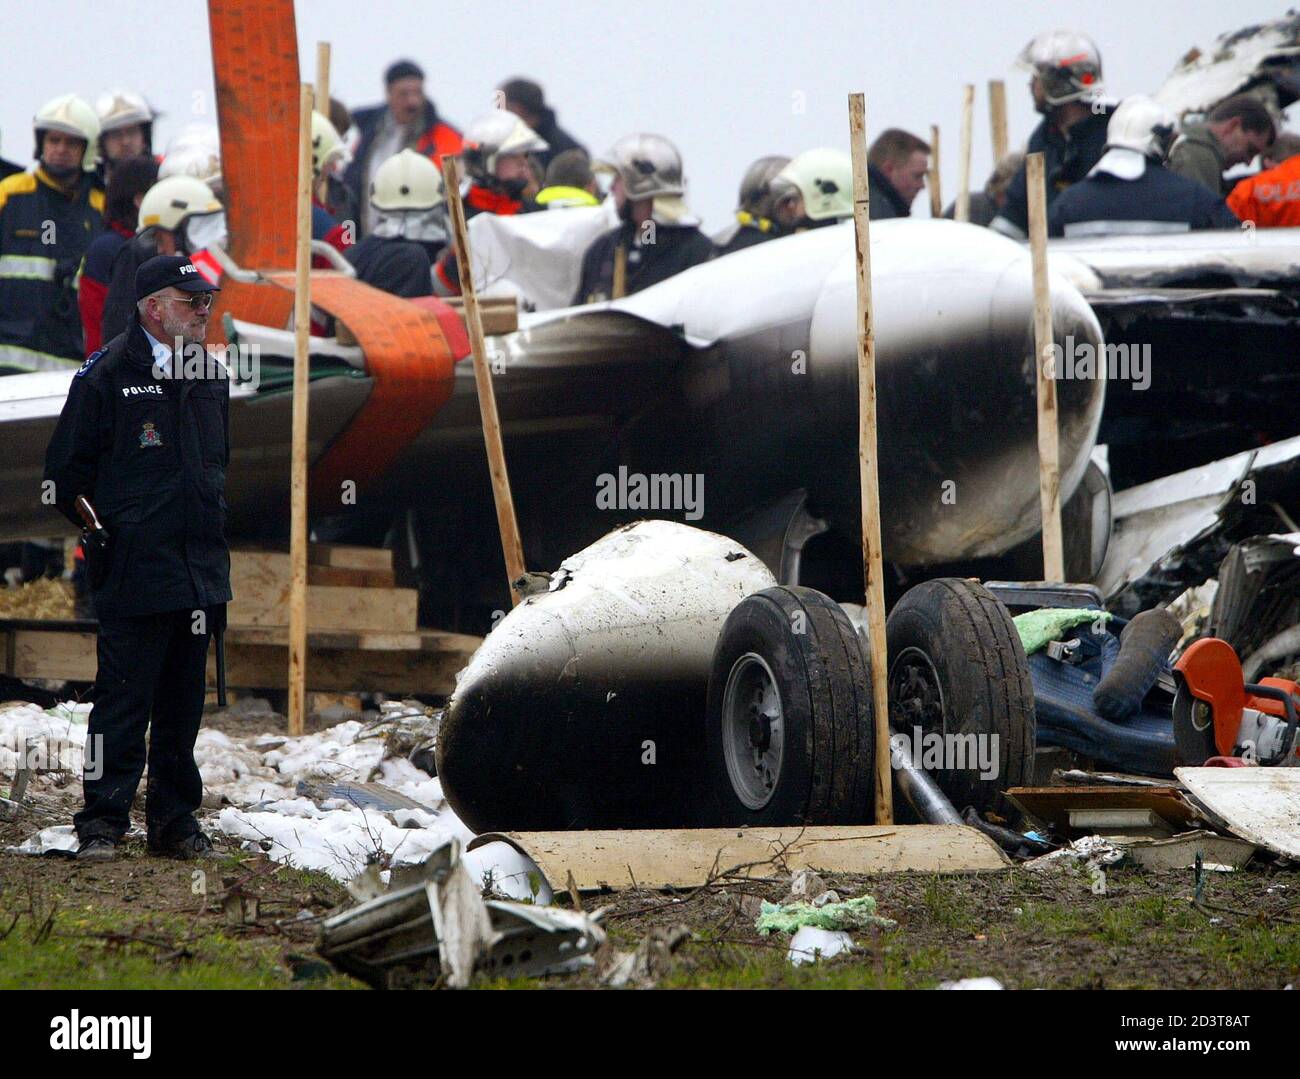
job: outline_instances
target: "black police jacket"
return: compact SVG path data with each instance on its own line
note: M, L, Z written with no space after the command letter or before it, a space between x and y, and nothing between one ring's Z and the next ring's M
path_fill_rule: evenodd
M126 331L88 358L71 381L68 397L47 450L44 477L53 483L54 505L78 526L82 523L74 504L79 495L87 495L110 537L104 580L92 593L98 617L127 617L222 604L231 600L229 554L224 531L226 508L223 493L229 454L229 382L223 367L173 359L174 372L192 377L155 377L150 342L134 316Z

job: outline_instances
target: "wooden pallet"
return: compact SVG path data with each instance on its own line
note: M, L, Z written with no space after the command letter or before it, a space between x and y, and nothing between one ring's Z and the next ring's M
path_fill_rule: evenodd
M338 693L378 692L448 695L454 686L454 676L466 663L482 639L469 635L417 628L416 590L393 587L391 552L367 548L314 545L309 556L307 681L310 691ZM233 689L282 689L287 682L287 616L289 556L280 551L232 551L232 591L226 642L227 685ZM0 619L0 672L25 681L39 679L91 682L95 676L97 623L92 620L46 620ZM208 686L215 686L215 656L209 653Z

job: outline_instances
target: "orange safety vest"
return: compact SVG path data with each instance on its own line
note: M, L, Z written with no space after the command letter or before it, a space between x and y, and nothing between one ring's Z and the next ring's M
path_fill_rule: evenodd
M1253 221L1258 227L1283 227L1300 226L1300 155L1294 155L1273 168L1244 179L1237 184L1227 198L1227 206L1241 221Z

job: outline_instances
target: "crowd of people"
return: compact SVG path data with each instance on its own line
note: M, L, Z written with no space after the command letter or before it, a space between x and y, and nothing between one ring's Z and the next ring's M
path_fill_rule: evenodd
M616 215L584 251L573 304L633 294L696 264L803 230L833 225L853 216L851 161L844 149L819 147L755 160L742 177L734 220L718 235L706 236L688 203L682 157L669 138L649 133L630 134L594 160L580 141L563 129L538 83L514 77L497 88L499 107L461 130L443 117L426 91L424 71L411 60L398 60L384 72L385 100L352 113L338 100L313 116L313 237L339 249L368 284L405 297L457 294L460 280L449 238L441 159L462 155L465 215L515 215L611 204ZM222 270L211 251L225 243L220 143L214 126L187 126L157 154L152 135L156 115L141 95L118 89L90 104L70 93L45 104L34 117L35 167L0 164L0 373L69 369L126 329L135 305L135 271L153 255L185 255L216 280ZM1040 120L1025 148L1045 154L1050 234L1067 237L1238 227L1244 219L1262 226L1300 225L1300 136L1283 131L1266 102L1248 94L1229 96L1196 123L1184 123L1158 102L1141 94L1117 103L1104 97L1100 53L1084 34L1060 29L1039 35L1020 54ZM906 218L926 184L932 148L911 132L891 127L868 148L872 218ZM1016 152L998 162L985 187L969 197L969 220L1022 240L1027 230L1025 155ZM1259 172L1233 183L1224 175L1258 159Z

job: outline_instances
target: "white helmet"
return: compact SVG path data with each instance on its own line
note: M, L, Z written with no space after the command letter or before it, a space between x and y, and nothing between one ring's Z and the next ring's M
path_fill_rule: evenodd
M405 149L389 158L377 169L370 186L370 204L380 212L429 211L444 201L444 185L440 169L428 158L410 149Z
M95 107L100 124L101 134L134 125L138 125L147 128L158 116L142 96L132 91L118 88L108 91L97 99Z
M1100 54L1093 41L1084 34L1070 30L1062 29L1045 32L1032 39L1019 54L1017 61L1019 66L1036 74L1040 78L1047 105L1056 106L1099 92L1102 86L1102 70Z
M75 94L66 94L47 102L36 114L33 121L33 127L36 139L36 156L39 160L41 153L41 133L45 131L57 131L84 140L87 144L82 160L82 169L86 172L94 172L97 161L97 142L100 132L99 120L90 105Z
M1167 153L1177 129L1177 120L1168 108L1146 95L1133 95L1122 102L1116 109L1108 122L1106 147L1130 149L1163 160Z
M656 134L633 134L620 139L593 167L607 172L612 171L622 179L627 198L633 201L684 195L683 165L679 152L669 140Z
M176 175L157 181L144 195L139 208L138 232L150 227L159 227L176 232L186 220L193 216L223 213L223 207L206 183L189 176Z
M1088 175L1103 172L1125 180L1135 180L1144 174L1149 159L1164 161L1176 134L1177 120L1171 111L1146 95L1134 95L1124 100L1115 110L1108 123L1106 151Z
M166 152L159 167L159 180L178 175L199 179L211 187L221 183L221 144L217 137L217 128L213 127L211 136L204 132L178 136L166 144Z
M468 173L477 180L490 180L494 178L498 157L505 155L539 153L548 149L548 143L535 133L520 117L506 110L497 110L476 120L466 129L462 154Z
M803 199L805 216L814 221L842 219L853 216L853 188L851 155L841 150L830 148L818 148L799 154L779 173L774 182L789 184L798 190Z
M188 124L168 141L165 151L165 156L180 150L197 146L206 149L219 157L220 151L220 137L216 125L198 122Z
M351 155L331 121L320 112L314 111L312 115L312 167L314 176L319 178L325 170L332 170L346 166L352 160Z

